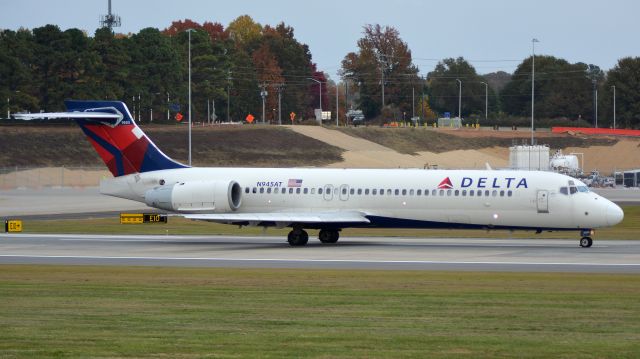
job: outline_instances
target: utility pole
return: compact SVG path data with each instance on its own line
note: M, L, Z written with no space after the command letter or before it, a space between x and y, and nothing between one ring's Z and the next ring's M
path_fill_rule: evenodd
M210 115L210 106L209 99L207 99L207 123L209 123L209 119L211 118Z
M261 84L263 85L260 85L261 90L260 95L262 99L262 123L265 124L265 100L268 93L266 90L266 84L264 83Z
M386 66L386 60L384 57L384 55L380 55L381 69L381 78L382 98L382 104L381 109L384 108L385 104L385 75L384 71Z
M462 85L462 81L458 79L455 80L459 83L459 100L458 117L462 122L461 111L461 101Z
M167 121L171 120L170 119L170 95L168 91L167 93Z
M539 42L536 38L532 39L532 79L531 102L531 144L533 147L534 143L534 101L535 79L535 42Z
M229 69L227 80L228 80L227 89L227 122L230 122L230 97L231 77L231 72Z
M415 89L416 88L412 87L412 118L415 118Z
M141 114L141 95L139 92L138 97L138 120L140 123L142 119Z
M7 97L7 119L10 119L10 97Z
M485 82L480 82L485 85L485 122L487 122L488 118L488 84Z
M188 68L188 110L189 114L188 119L188 165L191 166L192 162L192 114L191 85L191 32L196 31L193 29L188 29L188 63L189 61Z
M598 92L597 89L597 79L595 78L592 80L593 84L593 93L594 93L593 97L594 117L594 127L598 129L598 122L597 103Z
M337 77L336 80L336 127L340 126L339 125L339 88L337 80Z
M212 112L211 116L208 121L209 124L213 123L216 118L217 118L215 112L216 114L215 107L215 99L212 99Z
M281 106L281 97L284 85L282 84L277 84L276 87L278 94L278 124L281 125L282 125L281 113L282 113Z
M615 131L616 127L616 89L615 85L610 86L613 88L613 128Z

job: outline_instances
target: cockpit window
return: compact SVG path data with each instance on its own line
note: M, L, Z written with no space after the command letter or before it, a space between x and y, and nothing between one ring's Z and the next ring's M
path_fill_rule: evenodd
M577 193L578 190L577 189L575 186L570 186L569 189L570 194L574 194Z
M587 186L578 186L577 188L579 192L589 192L589 190Z
M566 195L568 195L568 187L561 187L560 189L560 193Z

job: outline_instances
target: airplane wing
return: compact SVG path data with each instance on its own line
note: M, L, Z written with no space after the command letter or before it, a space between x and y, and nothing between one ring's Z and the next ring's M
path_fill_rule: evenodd
M227 224L247 225L256 226L268 226L285 227L293 223L308 224L319 224L323 223L332 224L366 224L370 223L364 213L355 211L333 211L331 212L286 212L264 213L237 213L215 214L188 214L180 215L187 219L198 220Z

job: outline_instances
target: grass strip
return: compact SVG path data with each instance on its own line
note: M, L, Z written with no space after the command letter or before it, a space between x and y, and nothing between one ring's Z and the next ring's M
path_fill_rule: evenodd
M612 358L637 357L640 353L640 278L636 275L509 273L473 273L410 271L389 271L174 268L4 265L0 270L0 358L59 357L129 357L302 358L399 358L503 357L534 358Z

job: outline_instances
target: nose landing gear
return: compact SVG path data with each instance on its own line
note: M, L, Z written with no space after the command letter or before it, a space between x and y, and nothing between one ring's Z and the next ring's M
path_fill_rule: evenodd
M593 241L591 237L585 236L580 239L580 246L584 248L588 248L592 246L593 242Z
M594 233L594 231L590 229L583 229L582 231L581 229L581 234L582 238L580 240L580 246L583 248L588 248L592 246L593 242L591 235L595 234Z

